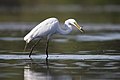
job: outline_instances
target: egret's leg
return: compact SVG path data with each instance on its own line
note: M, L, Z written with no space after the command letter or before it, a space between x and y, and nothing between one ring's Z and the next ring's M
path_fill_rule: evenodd
M35 47L39 42L41 39L39 39L32 47L30 53L29 52L29 57L31 57L32 52Z
M46 49L45 49L47 57L46 58L47 60L48 56L48 51L49 39L47 39L46 45Z
M27 47L28 43L26 43L24 49L24 53Z

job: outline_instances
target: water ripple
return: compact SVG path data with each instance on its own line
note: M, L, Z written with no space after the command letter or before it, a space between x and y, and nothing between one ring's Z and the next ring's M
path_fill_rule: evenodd
M55 59L67 60L71 60L69 59L74 60L120 60L120 56L116 55L118 56L112 55L49 55L49 58L47 59L52 59L57 60ZM30 59L28 55L0 55L0 59L8 60L13 59ZM46 59L46 55L32 55L32 58L35 59Z
M0 40L7 41L20 41L24 39L21 37L0 37Z
M78 41L102 41L115 40L120 40L120 33L105 33L105 34L91 35L77 35L76 38L73 39L76 39Z

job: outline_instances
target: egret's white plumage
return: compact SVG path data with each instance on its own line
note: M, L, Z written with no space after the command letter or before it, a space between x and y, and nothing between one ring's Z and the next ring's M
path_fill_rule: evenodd
M58 21L56 18L50 18L45 20L39 24L28 33L24 38L24 39L28 44L32 39L40 37L38 38L41 38L47 36L49 36L54 33L55 33L59 22Z
M77 28L78 29L82 32L83 32L83 30L77 23L74 19L69 19L65 21L64 25L65 29L62 29L60 26L59 22L57 18L49 18L45 20L39 24L28 33L24 38L24 39L26 42L27 43L28 43L32 40L36 38L38 38L42 39L43 37L47 37L47 39L48 41L51 35L56 33L63 34L67 34L71 32L72 30L72 26ZM29 56L31 55L32 51L31 52ZM45 48L48 48L48 44L47 47Z

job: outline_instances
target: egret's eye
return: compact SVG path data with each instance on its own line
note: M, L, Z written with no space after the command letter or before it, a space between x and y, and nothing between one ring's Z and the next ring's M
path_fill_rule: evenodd
M69 23L69 25L74 26L72 23Z

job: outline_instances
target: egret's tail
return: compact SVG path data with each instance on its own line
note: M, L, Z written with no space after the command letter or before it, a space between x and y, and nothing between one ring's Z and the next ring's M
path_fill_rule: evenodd
M24 42L25 40L27 44L28 43L33 39L28 35L27 35L24 37Z
M24 53L27 47L28 43L26 43L24 49Z

